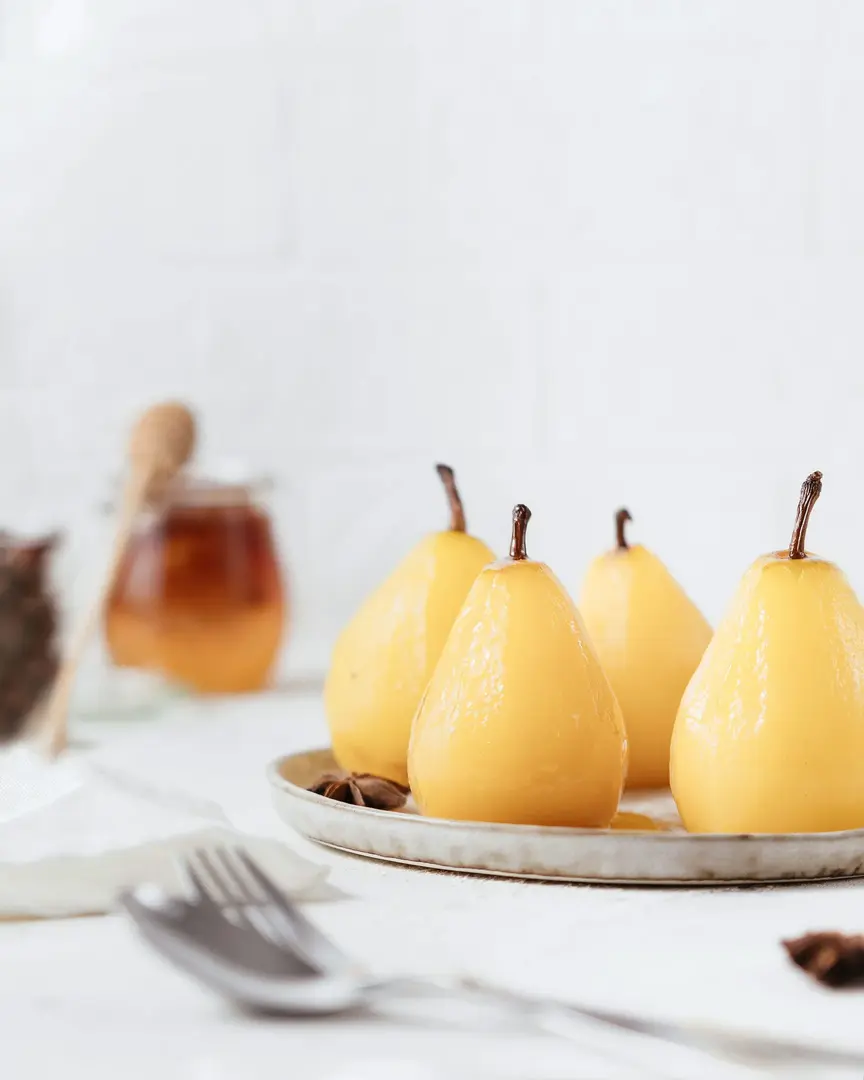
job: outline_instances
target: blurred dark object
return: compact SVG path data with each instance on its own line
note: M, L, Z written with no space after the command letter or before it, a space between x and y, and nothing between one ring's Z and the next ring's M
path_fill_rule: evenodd
M59 534L33 540L24 540L0 531L0 741L11 740L20 733L56 676L59 664L58 611L51 587L49 571L51 559L60 541Z
M864 984L864 935L850 935L837 932L824 931L809 933L795 939L783 940L783 945L793 962L822 984L834 988Z

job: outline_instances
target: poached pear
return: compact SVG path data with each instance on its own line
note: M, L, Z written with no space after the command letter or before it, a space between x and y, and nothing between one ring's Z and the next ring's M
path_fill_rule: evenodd
M852 588L838 566L805 550L806 528L822 487L822 474L814 471L803 483L790 548L760 557L748 568L681 701L671 744L671 787L686 829L696 832L733 833L822 832L864 827L864 613Z
M510 558L487 567L478 575L458 615L414 719L409 752L409 779L415 800L422 814L453 819L552 826L607 827L616 811L626 772L627 742L620 709L574 603L548 566L527 557L525 537L530 511L522 504L514 508Z
M448 496L452 520L448 530L431 534L418 543L371 596L366 600L336 641L323 693L335 758L345 770L384 777L405 785L407 781L407 751L412 719L456 615L479 571L496 557L482 541L467 534L464 510L451 468L440 464L436 468Z
M629 745L628 788L668 787L669 781L669 761L671 733L683 693L712 636L710 625L660 559L640 544L630 545L625 536L625 525L632 517L623 507L616 515L617 547L591 562L583 583L579 605L590 637L622 709Z

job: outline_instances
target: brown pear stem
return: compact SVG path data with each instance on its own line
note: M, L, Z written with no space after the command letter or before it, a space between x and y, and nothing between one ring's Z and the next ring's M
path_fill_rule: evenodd
M452 468L443 464L438 464L435 469L444 486L449 502L451 516L450 531L466 532L466 521L463 504L456 485L454 472Z
M627 508L622 508L617 511L615 517L617 550L626 550L630 547L626 540L625 531L625 524L633 520Z
M806 558L805 544L807 528L812 510L822 490L822 472L816 471L808 476L802 485L797 512L788 554L790 559L801 559Z
M510 558L515 561L526 560L528 557L526 547L526 532L528 523L531 517L531 510L523 504L518 504L514 507L512 518L513 524L510 551Z

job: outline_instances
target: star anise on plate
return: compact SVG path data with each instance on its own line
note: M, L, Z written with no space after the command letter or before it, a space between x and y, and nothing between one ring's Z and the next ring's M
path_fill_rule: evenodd
M403 807L410 792L409 788L388 779L365 773L353 773L346 776L340 776L333 774L325 774L308 790L334 800L359 806L382 810L397 810Z
M826 931L809 933L795 939L784 940L782 943L792 961L818 981L834 989L864 982L864 935L850 935L837 932Z

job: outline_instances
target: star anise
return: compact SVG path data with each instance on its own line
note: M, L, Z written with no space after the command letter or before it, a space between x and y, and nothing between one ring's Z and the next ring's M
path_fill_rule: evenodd
M324 774L309 790L337 801L380 810L398 810L404 806L410 789L391 780L365 773L359 774L353 773L346 776L339 776L332 774Z
M864 935L850 935L837 932L812 932L795 939L784 940L782 943L792 961L818 981L833 988L843 987L864 982Z

